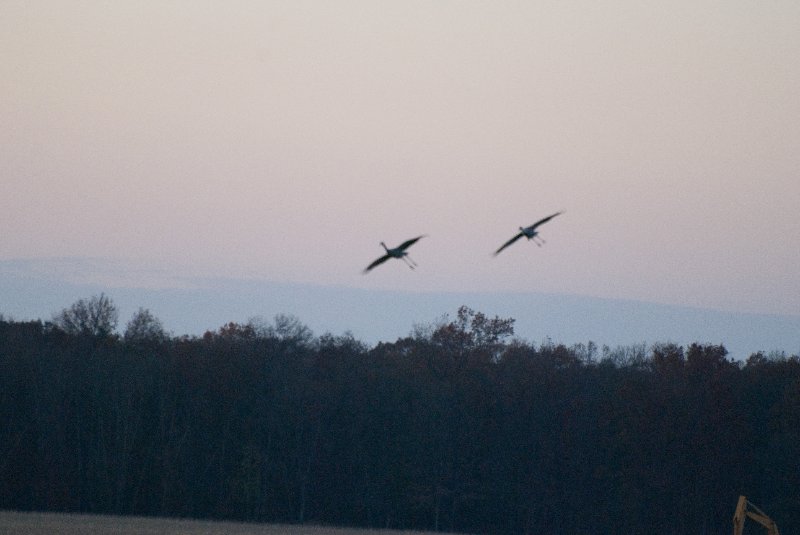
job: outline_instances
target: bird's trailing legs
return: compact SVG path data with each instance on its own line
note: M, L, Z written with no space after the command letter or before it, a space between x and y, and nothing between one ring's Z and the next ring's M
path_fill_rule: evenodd
M402 257L403 260L409 268L413 270L417 265L416 261L415 263L407 254Z

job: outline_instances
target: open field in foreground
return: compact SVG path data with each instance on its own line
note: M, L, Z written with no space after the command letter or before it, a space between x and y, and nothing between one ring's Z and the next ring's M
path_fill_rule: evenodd
M0 534L7 535L198 535L404 535L432 535L432 532L420 532L389 530L352 529L270 524L254 524L231 522L222 522L176 519L48 513L28 513L8 511L0 511Z

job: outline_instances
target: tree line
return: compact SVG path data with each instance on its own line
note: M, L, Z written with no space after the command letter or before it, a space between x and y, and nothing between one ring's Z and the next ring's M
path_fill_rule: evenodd
M533 343L513 338L514 319L487 316L466 307L434 324L415 327L407 337L370 347L348 335L315 335L294 316L229 324L199 336L172 336L148 310L140 309L120 334L114 302L103 295L77 302L48 321L16 321L0 316L0 508L167 516L505 534L574 533L588 534L729 533L737 496L744 494L768 513L785 533L800 531L800 356L755 353L744 362L733 361L721 345L598 347L594 344Z

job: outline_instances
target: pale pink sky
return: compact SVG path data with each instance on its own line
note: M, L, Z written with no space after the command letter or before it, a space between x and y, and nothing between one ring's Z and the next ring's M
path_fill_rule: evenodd
M558 292L757 312L800 314L800 2L785 0L763 2L739 0L479 2L452 1L46 2L5 0L0 5L0 260L48 257L105 257L191 273L416 291L445 290ZM364 276L360 271L382 252L381 239L391 246L422 233L430 235L409 250L420 266L414 273L395 260ZM544 248L520 241L495 259L490 254L518 229L558 210L567 212L541 228Z

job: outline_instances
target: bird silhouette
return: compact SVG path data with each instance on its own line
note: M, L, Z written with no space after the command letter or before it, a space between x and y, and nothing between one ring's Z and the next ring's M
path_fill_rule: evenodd
M404 242L397 247L390 249L386 246L384 242L380 242L380 245L385 249L386 253L374 261L364 269L363 273L365 274L375 267L392 258L402 259L412 270L417 264L412 260L411 260L406 249L425 236L426 235L422 235L408 240Z
M548 221L564 212L560 211L544 218L527 227L519 227L520 232L505 243L494 253L494 257L497 255L503 250L524 236L529 240L533 239L537 246L541 246L545 241L539 237L537 242L538 231L535 229Z

